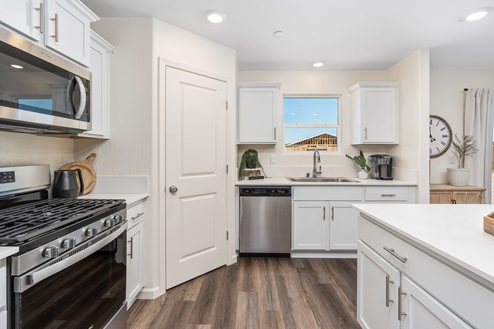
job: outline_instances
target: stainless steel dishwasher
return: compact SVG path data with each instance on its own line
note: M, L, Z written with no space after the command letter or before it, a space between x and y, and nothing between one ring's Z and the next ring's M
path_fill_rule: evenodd
M263 254L263 256L289 256L291 249L291 187L240 187L239 195L240 199L240 219L239 242L239 250L240 256L249 256Z

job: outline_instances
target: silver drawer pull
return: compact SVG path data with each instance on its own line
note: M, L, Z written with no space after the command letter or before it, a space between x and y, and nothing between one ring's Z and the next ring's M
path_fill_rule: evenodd
M394 197L397 195L395 194L381 194L381 197Z
M403 263L404 263L408 260L407 259L406 257L399 256L399 255L395 253L395 250L387 247L383 247L384 249L385 250L391 254L393 256Z
M386 307L389 307L391 302L392 303L395 301L391 299L389 297L389 286L395 282L391 280L389 275L386 275L386 286L385 290L386 298Z
M144 214L144 212L140 212L142 213L139 213L135 216L131 217L131 220L135 220L140 217Z

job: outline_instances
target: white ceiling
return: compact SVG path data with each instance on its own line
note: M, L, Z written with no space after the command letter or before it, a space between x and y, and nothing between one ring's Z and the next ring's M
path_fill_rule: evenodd
M100 17L147 16L156 18L235 49L237 53L239 70L297 70L312 69L311 64L315 61L325 61L324 70L375 70L385 69L419 48L430 48L432 69L494 69L494 11L478 22L460 23L458 19L470 12L483 7L494 7L494 0L137 0L81 0ZM222 26L211 26L205 21L204 13L212 9L222 10L228 17ZM285 35L280 38L273 37L273 31L282 30Z

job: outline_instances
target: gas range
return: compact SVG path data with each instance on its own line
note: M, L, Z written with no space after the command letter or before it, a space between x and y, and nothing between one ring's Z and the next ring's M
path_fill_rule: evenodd
M96 328L107 322L117 314L126 314L125 297L126 265L126 235L127 221L125 200L61 199L48 199L48 188L52 184L48 166L24 166L18 167L0 168L0 246L15 246L19 248L19 252L8 259L8 289L12 297L9 307L14 309L13 316L10 320L10 328L30 327L27 323L36 323L41 320L46 321L46 327L59 323L63 326L74 327L74 322L88 329L92 324ZM46 311L35 311L40 307L29 303L37 300L54 286L80 276L79 281L87 280L88 270L95 271L94 264L101 264L96 267L99 271L92 279L97 281L99 277L106 278L107 289L119 288L118 292L111 293L113 298L105 297L99 300L101 307L108 308L107 314L100 315L96 309L94 319L86 320L87 311L66 315L62 311L53 313L54 318L46 320ZM59 287L69 296L74 294L68 292L75 283L68 286ZM66 304L53 305L54 309L61 310ZM30 318L37 313L42 312L37 319ZM72 322L63 323L68 316ZM81 308L88 302L81 300ZM94 297L100 288L95 288ZM127 316L121 315L121 319Z

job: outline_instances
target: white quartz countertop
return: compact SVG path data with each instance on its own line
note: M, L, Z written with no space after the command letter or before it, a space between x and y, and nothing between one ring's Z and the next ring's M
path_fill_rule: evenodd
M293 182L289 181L286 177L270 177L270 178L251 180L246 179L237 182L236 185L239 186L325 186L329 185L336 186L415 186L418 184L396 180L386 180L364 179L360 179L351 177L347 177L358 181L357 183L347 182Z
M457 205L436 204L432 205L422 204L356 204L355 208L380 224L417 244L421 245L457 265L485 279L494 284L494 236L483 231L483 217L494 211L494 205Z
M0 247L0 260L8 257L18 252L18 247Z
M94 193L96 194L88 194L80 197L78 198L85 199L122 199L126 200L127 207L128 207L135 203L147 198L150 195L141 193L142 194L115 194L111 193L99 194Z

